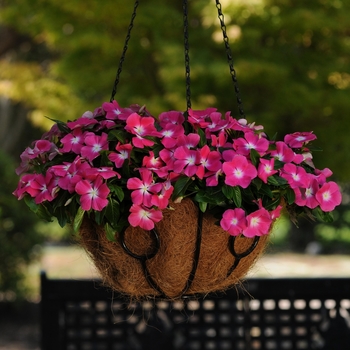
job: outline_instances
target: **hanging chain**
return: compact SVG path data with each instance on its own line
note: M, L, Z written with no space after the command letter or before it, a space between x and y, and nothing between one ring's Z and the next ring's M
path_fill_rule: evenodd
M229 44L229 40L227 35L226 26L224 20L224 16L222 10L222 6L219 0L216 0L216 5L218 12L218 17L220 21L221 29L223 34L223 38L225 46L227 58L229 65L231 77L234 85L237 103L238 105L238 109L241 117L245 118L245 113L244 113L242 101L240 96L240 92L237 81L236 72L233 65L233 61L231 49Z
M189 47L189 40L188 19L188 2L187 0L183 0L183 15L184 29L183 27L184 33L184 46L185 62L185 66L186 88L186 92L187 112L191 107L191 103L190 74L190 68Z
M128 43L130 39L131 35L131 32L134 24L134 20L136 16L136 13L139 2L138 0L135 0L134 8L133 11L125 40L124 46L121 57L119 63L118 69L113 87L111 96L110 101L111 102L113 101L117 91L117 87L119 83L120 77L120 73L121 75L123 65L128 47Z

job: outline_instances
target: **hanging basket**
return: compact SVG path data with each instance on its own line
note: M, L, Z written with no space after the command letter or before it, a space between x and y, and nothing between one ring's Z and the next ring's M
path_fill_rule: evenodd
M237 284L246 274L264 249L268 240L268 236L249 238L242 236L235 237L227 235L209 214L204 215L202 222L198 218L199 212L197 206L188 198L179 204L171 203L172 210L165 211L163 220L156 225L155 232L146 231L139 228L128 227L123 235L116 234L116 242L109 241L103 228L87 217L84 220L79 233L81 245L86 249L100 273L105 284L115 290L137 299L151 296L174 299L186 296L224 290Z
M49 220L55 216L62 227L70 223L79 234L79 241L92 258L106 285L134 299L149 297L173 299L224 290L239 283L265 248L274 222L280 216L283 204L294 222L299 213L318 217L328 222L332 219L330 213L341 201L341 195L337 184L326 179L332 174L329 169L317 170L313 164L309 143L317 138L312 132L288 134L283 141L274 141L268 138L262 127L249 124L245 119L220 3L216 0L230 71L236 94L240 119L232 118L230 111L223 115L214 108L191 110L190 74L188 39L187 1L183 0L187 111L165 111L157 118L151 115L144 106L133 105L123 109L114 99L138 4L136 0L131 20L110 101L72 122L57 122L50 131L23 152L17 174L23 174L14 194L20 199L24 198L29 207L42 218Z

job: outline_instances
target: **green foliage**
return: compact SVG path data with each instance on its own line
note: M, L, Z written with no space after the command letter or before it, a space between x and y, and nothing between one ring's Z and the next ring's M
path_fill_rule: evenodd
M38 244L42 243L44 236L35 231L34 227L38 219L26 207L24 203L18 201L11 193L17 186L17 180L14 176L14 166L11 160L0 152L0 176L1 180L0 193L0 291L0 298L19 299L26 297L27 288L24 282L26 271L26 266L31 262L38 257Z
M222 5L247 118L265 124L267 132L285 134L299 130L314 131L325 151L317 155L317 163L332 168L339 179L347 179L350 173L350 156L346 146L350 142L346 134L350 122L346 115L350 105L349 95L350 83L350 44L347 27L350 14L350 3L344 0L289 0L223 1ZM0 22L12 27L31 38L31 51L36 48L36 58L23 54L16 59L0 61L0 93L27 104L34 109L34 116L48 115L53 118L64 120L70 119L108 99L117 68L133 7L133 1L127 2L119 0L101 2L96 0L86 2L79 0L72 2L19 0L2 2ZM162 7L157 0L149 0L140 2L116 98L122 105L147 103L155 113L169 109L185 110L185 79L182 28L182 4L169 0L162 1ZM189 30L192 96L193 108L201 108L214 104L224 110L236 110L234 91L227 66L225 52L214 2L207 0L190 1L189 18ZM11 81L11 86L5 85L3 81Z

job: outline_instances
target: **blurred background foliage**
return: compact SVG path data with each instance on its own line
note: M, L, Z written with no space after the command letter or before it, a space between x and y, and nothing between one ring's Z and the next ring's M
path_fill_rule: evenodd
M334 225L316 225L302 221L297 235L293 227L276 236L276 241L281 247L301 251L311 242L317 241L324 252L349 249L350 241L349 234L350 210L347 184L350 172L350 140L348 136L350 101L350 2L345 0L221 0L247 120L264 125L266 132L273 135L276 131L281 139L285 133L300 131L314 131L318 138L316 145L324 150L315 154L315 162L318 168L330 167L334 172L334 180L343 182L344 204L335 214L337 220ZM44 116L64 120L73 119L109 100L133 7L133 1L113 0L68 1L50 0L0 0L0 149L3 155L1 168L13 171L14 166L10 157L16 159L24 148L52 123ZM169 0L145 0L141 0L116 96L119 103L124 106L135 103L145 104L154 115L169 109L186 110L182 2ZM189 0L189 30L192 102L192 108L218 107L221 112L231 110L235 118L239 116L214 0ZM8 237L10 244L14 244L25 262L27 253L21 252L17 237L3 227L9 218L18 232L25 229L25 235L33 245L40 241L46 228L35 222L35 218L26 219L21 207L14 204L11 194L16 185L12 183L2 187L0 234ZM0 289L4 288L2 283L4 270L2 257L0 264ZM1 254L15 248L2 245L0 249ZM10 174L9 180L16 182Z

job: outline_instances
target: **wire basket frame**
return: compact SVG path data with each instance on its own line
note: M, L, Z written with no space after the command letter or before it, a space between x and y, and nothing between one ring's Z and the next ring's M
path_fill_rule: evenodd
M119 243L126 254L138 261L143 271L144 276L148 283L161 299L168 299L169 297L156 280L152 276L148 268L148 262L158 254L162 242L158 230L154 229L150 231L150 236L153 243L151 250L141 254L137 254L131 250L126 242L126 230L119 233ZM186 110L183 114L187 119L188 110L191 109L191 77L189 47L189 41L188 0L183 0L182 6L183 16L183 28L184 58L186 97ZM240 96L240 90L238 86L236 72L234 68L233 59L228 37L221 4L219 0L216 0L216 7L224 42L228 65L234 88L239 113L241 117L245 118L242 100ZM199 262L202 240L203 213L198 209L197 231L193 256L188 258L192 259L192 267L187 280L178 298L188 298L187 292L190 288L195 277ZM114 100L117 90L130 39L139 5L139 0L135 0L130 22L128 27L122 52L112 90L110 101ZM229 277L237 267L242 259L248 256L258 245L260 237L255 237L249 247L245 251L238 253L235 247L236 237L229 236L227 240L227 248L234 259L232 266L228 269L226 277Z

